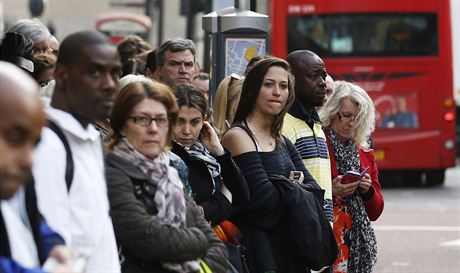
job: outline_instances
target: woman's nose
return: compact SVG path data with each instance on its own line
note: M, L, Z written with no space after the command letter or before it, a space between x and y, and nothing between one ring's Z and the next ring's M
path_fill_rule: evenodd
M188 134L189 134L191 130L189 129L191 129L189 124L185 124L183 127L183 133Z
M148 127L148 131L151 132L156 132L158 131L158 127L155 120L152 120L149 126Z
M273 89L273 95L275 96L279 96L281 94L280 89L280 87L276 85L275 85Z

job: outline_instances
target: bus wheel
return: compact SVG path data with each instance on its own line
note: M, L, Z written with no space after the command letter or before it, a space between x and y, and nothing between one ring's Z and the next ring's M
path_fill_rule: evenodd
M406 185L412 187L418 187L422 185L422 176L420 171L416 170L412 171L405 171L403 177L405 186Z
M440 169L436 170L430 170L426 171L426 179L427 185L432 186L438 186L444 184L445 176L445 169Z

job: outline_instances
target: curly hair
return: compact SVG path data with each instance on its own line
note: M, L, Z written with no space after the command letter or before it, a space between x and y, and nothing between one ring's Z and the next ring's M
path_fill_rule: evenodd
M355 118L354 127L354 132L352 139L355 144L360 145L365 148L369 147L367 139L375 128L375 107L373 101L364 89L352 83L343 81L334 81L335 85L334 92L322 109L319 114L322 121L325 127L330 126L342 107L342 102L346 97L358 105L358 112Z

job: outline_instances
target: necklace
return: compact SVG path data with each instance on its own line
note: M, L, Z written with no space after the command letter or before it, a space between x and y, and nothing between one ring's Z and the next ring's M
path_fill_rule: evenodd
M253 128L254 126L254 129L259 133L255 135L259 136L263 136L267 142L269 146L273 146L272 137L267 137L265 133L260 129L252 123L248 121L247 122L246 120L247 124L250 124Z

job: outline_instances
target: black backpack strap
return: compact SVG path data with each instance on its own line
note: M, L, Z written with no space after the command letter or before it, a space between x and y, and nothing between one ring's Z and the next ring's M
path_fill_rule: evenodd
M0 256L7 257L11 257L10 245L9 244L8 236L5 223L1 210L1 204L0 206Z
M50 120L49 119L47 126L49 128L57 135L62 142L65 148L66 152L66 162L65 179L67 187L67 191L69 192L72 184L74 172L74 164L72 154L69 143L68 142L64 134L57 124Z

